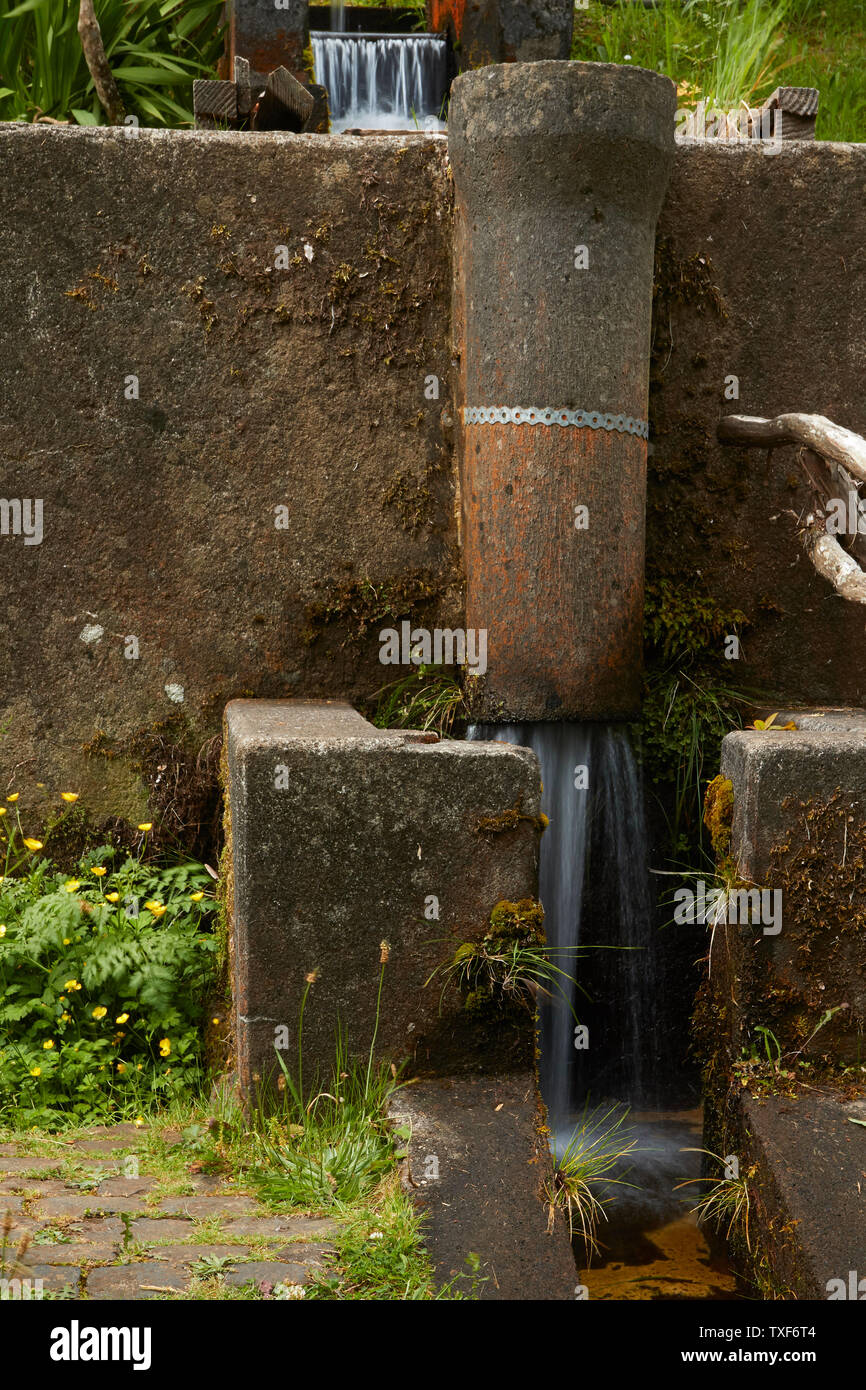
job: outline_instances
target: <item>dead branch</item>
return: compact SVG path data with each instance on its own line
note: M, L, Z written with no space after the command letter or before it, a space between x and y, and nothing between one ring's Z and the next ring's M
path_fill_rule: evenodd
M107 58L98 21L95 14L93 0L81 0L77 27L87 66L93 81L99 101L105 112L110 125L122 125L125 117L125 109L118 87Z
M790 413L771 419L742 416L727 416L718 423L717 435L722 444L772 448L784 445L800 445L800 459L812 487L815 512L808 515L801 533L805 551L817 572L846 600L866 604L866 574L856 558L866 559L866 548L860 526L866 511L858 490L859 483L866 482L866 439L835 424L823 416ZM837 501L841 502L846 515L852 514L857 529L849 531L847 525L841 533L853 554L827 529L829 505Z

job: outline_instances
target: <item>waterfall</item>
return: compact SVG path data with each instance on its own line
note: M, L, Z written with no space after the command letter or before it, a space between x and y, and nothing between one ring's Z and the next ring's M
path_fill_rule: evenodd
M311 33L316 81L326 88L329 97L332 129L338 131L356 127L368 129L445 129L440 115L447 84L446 44L443 37L426 34L410 35L381 35L322 32Z
M641 778L624 729L599 723L535 723L473 726L467 737L514 743L531 748L539 757L543 785L542 806L551 822L542 836L539 879L548 943L556 949L555 961L590 993L590 1001L575 989L570 1000L579 1021L589 1027L589 1049L575 1049L575 1019L565 999L542 1000L540 1079L553 1133L568 1130L570 1118L591 1089L594 1101L604 1096L631 1103L653 1103L657 1097L656 1014L659 983L653 939L653 908ZM590 947L619 949L588 949L577 963L571 952Z

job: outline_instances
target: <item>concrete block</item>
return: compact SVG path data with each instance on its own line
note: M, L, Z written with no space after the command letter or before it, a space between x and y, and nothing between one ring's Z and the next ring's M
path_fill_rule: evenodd
M733 784L732 856L741 879L779 894L779 920L722 924L713 933L711 978L725 1016L733 1056L756 1026L770 1027L785 1055L825 1056L856 1063L863 1060L866 1019L866 740L866 713L859 710L780 711L778 724L794 719L796 731L745 731L729 734L722 745L722 772ZM821 1023L830 1009L837 1011L829 1022Z
M440 1017L440 986L423 987L431 971L460 941L481 933L496 902L535 896L540 785L537 759L530 750L497 744L431 741L428 734L378 731L345 703L241 700L229 703L226 714L233 878L233 976L238 1070L243 1086L277 1071L275 1042L281 1042L287 1064L293 1069L300 1004L309 974L316 975L304 1016L304 1075L331 1071L338 1019L351 1023L351 1049L364 1054L373 1036L382 940L389 944L378 1036L379 1052L399 1058L423 1050L461 1007L455 998ZM494 834L479 834L478 820L517 806L523 817L513 829Z

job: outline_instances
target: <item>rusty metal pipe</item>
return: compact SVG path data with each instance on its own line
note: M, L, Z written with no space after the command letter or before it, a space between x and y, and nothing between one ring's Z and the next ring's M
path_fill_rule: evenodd
M467 627L488 631L487 675L471 678L473 714L485 720L616 719L635 714L639 701L642 636L648 389L654 231L672 164L676 93L671 81L646 71L613 65L553 61L495 66L462 74L453 84L449 118L449 148L456 189L458 265L455 312L460 371L462 537L467 577Z

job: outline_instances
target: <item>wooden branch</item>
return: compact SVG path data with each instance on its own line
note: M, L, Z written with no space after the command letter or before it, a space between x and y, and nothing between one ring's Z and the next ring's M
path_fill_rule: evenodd
M94 83L98 98L105 112L110 125L122 125L126 113L120 93L106 56L99 25L94 10L93 0L81 0L77 27L87 66Z
M841 464L861 481L866 481L866 441L860 435L836 425L824 416L790 413L771 419L736 415L725 417L718 423L717 435L722 444L756 445L771 448L787 444L798 444L810 448L822 456Z
M826 532L823 522L815 521L806 527L803 538L805 549L817 572L830 583L840 596L850 601L866 604L866 575L853 557L846 552L835 538Z
M717 435L722 444L753 445L771 448L789 443L802 448L801 460L823 515L819 518L809 515L802 533L804 547L817 573L829 582L840 596L850 601L866 604L866 574L855 556L866 559L866 550L860 526L866 510L857 490L858 480L866 482L866 440L822 416L792 413L769 419L759 417L729 416L718 422ZM853 556L827 529L829 503L843 501L847 516L853 516L857 531L847 532Z

